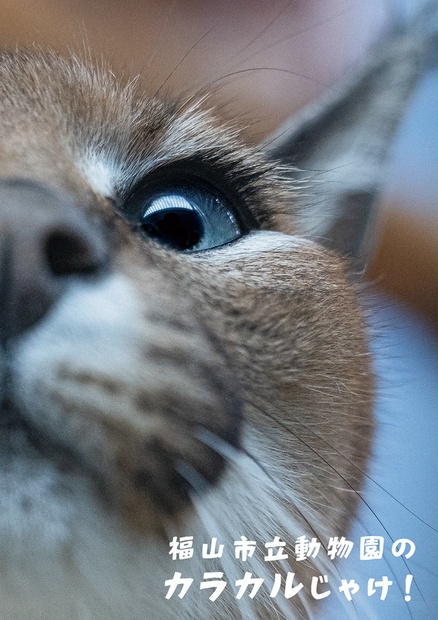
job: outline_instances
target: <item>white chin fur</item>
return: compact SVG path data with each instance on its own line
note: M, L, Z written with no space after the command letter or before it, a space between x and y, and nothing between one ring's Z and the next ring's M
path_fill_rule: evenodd
M272 489L272 483L252 458L239 454L218 488L195 500L195 508L199 517L187 520L179 529L169 526L167 541L130 531L119 517L109 515L98 502L89 485L78 477L63 477L42 464L33 479L34 495L40 493L44 475L48 491L44 499L46 514L41 513L29 522L25 544L0 545L0 564L2 572L0 582L1 620L33 620L37 617L46 620L181 620L206 619L253 620L257 617L269 618L279 617L275 612L256 616L253 602L249 600L236 603L234 583L246 570L265 578L268 586L272 584L263 561L252 557L240 567L233 557L233 541L244 535L260 542L272 539L273 526L283 528L295 535L302 532L280 506L274 495L285 488ZM208 593L198 590L204 571L221 571L230 586L224 595L214 603L208 601ZM195 556L190 560L175 562L169 556L169 540L174 536L193 535L196 548ZM172 577L176 570L195 579L191 589L183 601L176 596L169 600L165 599L167 589L164 582ZM225 544L227 551L222 561L202 560L200 552L201 544L209 541L214 535ZM294 617L286 603L266 597L267 606L279 605L286 618ZM39 527L41 519L50 524L46 515L52 512L52 539L47 528L42 539ZM259 458L264 458L254 443L254 437L247 436L245 442L249 450ZM64 490L53 491L58 483L63 484ZM58 523L54 517L58 510Z
M132 377L140 367L134 363L136 350L140 339L138 329L143 324L140 304L133 288L128 279L120 275L114 275L99 283L87 284L79 283L72 288L33 331L22 338L13 354L13 370L16 388L16 398L30 411L34 409L36 394L41 398L39 387L44 382L45 390L55 388L59 380L57 374L59 366L63 364L86 373L96 373L122 379L128 375Z
M244 535L261 543L287 531L292 538L303 534L291 514L283 509L278 497L286 497L300 509L299 481L263 437L246 428L245 447L255 460L242 454L228 457L230 468L219 486L200 498L193 496L197 517L174 530L169 526L167 540L131 532L121 518L108 513L100 503L91 481L80 475L59 473L51 463L27 453L17 454L17 468L7 493L0 479L0 499L14 508L0 523L4 534L0 548L0 582L1 620L136 620L249 620L275 618L279 613L254 612L254 602L250 600L236 602L233 584L246 570L266 579L267 586L272 585L263 560L254 558L239 567L233 557L233 542ZM140 317L141 308L134 289L124 277L115 275L96 286L77 285L32 333L22 339L14 355L18 397L29 410L37 398L40 382L56 385L56 363L63 359L84 369L104 371L112 376L129 376L136 373L137 326L144 323ZM262 233L252 235L224 251L224 255L246 249L259 252L275 247L280 251L302 241L284 235ZM174 535L195 537L199 558L177 563L170 558L168 542ZM230 586L226 594L213 603L208 600L208 593L198 590L204 571L221 571ZM194 578L192 588L183 600L175 596L167 601L165 582L177 571ZM213 537L224 543L231 554L223 562L202 560L198 550ZM282 607L281 598L271 600L268 595L264 600L269 607L279 606L285 618L295 617ZM10 501L19 485L28 496L26 511L20 494ZM274 483L257 462L276 474ZM44 402L35 406L45 412ZM27 487L20 478L28 478Z

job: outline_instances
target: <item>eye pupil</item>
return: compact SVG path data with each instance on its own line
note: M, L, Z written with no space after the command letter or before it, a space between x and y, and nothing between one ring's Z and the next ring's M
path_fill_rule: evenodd
M194 253L218 247L239 239L242 234L238 221L228 200L219 190L205 181L195 178L172 182L171 176L166 174L142 186L124 203L124 216L145 239L150 239L172 250L188 253Z
M144 217L141 226L142 229L147 236L165 245L177 250L183 251L192 249L198 244L204 233L204 228L201 216L195 211L184 209L171 209L173 210L159 211L151 214Z

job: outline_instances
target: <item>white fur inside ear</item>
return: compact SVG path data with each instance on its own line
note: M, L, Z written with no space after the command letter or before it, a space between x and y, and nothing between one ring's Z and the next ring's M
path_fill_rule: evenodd
M199 255L202 257L208 257L209 261L220 262L227 262L231 260L242 259L247 258L265 253L280 252L288 252L304 246L308 247L314 245L312 241L300 237L288 235L283 233L271 231L256 231L245 236L233 243L218 248L211 252Z

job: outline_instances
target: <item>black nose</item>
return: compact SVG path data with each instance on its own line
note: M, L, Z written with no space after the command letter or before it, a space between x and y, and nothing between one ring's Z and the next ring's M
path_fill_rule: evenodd
M90 221L73 196L63 191L55 190L37 182L23 179L0 180L0 340L3 342L29 328L41 320L74 279L95 277L103 274L108 266L108 248L102 229Z

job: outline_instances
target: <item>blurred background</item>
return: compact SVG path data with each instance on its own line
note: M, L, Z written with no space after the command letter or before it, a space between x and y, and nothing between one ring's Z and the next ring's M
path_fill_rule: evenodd
M51 46L63 51L70 49L83 54L89 47L93 58L105 57L117 70L132 74L140 72L147 75L150 91L179 92L210 85L216 89L216 97L227 113L250 125L248 132L254 141L264 137L290 115L328 88L366 53L367 48L385 26L405 12L414 11L424 0L324 0L284 0L267 2L263 0L180 0L166 2L158 0L21 0L0 0L0 46L31 45ZM431 324L436 325L436 72L430 72L415 94L391 155L375 254L368 270L369 277L381 288L414 307Z
M72 50L108 59L115 70L134 75L139 71L147 76L146 84L150 92L177 93L210 86L225 114L243 120L249 140L261 140L289 116L330 87L365 55L368 48L391 21L404 14L417 10L421 0L281 0L177 0L170 2L151 0L0 0L0 47L48 45L62 51ZM436 69L425 76L414 95L390 153L386 185L383 192L375 251L368 268L368 277L379 293L373 296L372 325L376 334L373 344L380 391L377 405L378 432L374 460L356 536L365 533L410 537L417 543L417 552L408 567L416 579L410 604L405 603L402 591L407 568L400 560L397 566L379 568L380 573L390 570L398 583L385 603L364 597L359 618L428 620L436 617L435 563L436 531L429 525L436 523L436 442ZM363 574L364 566L346 564L347 579ZM324 618L339 618L345 612L332 609Z

